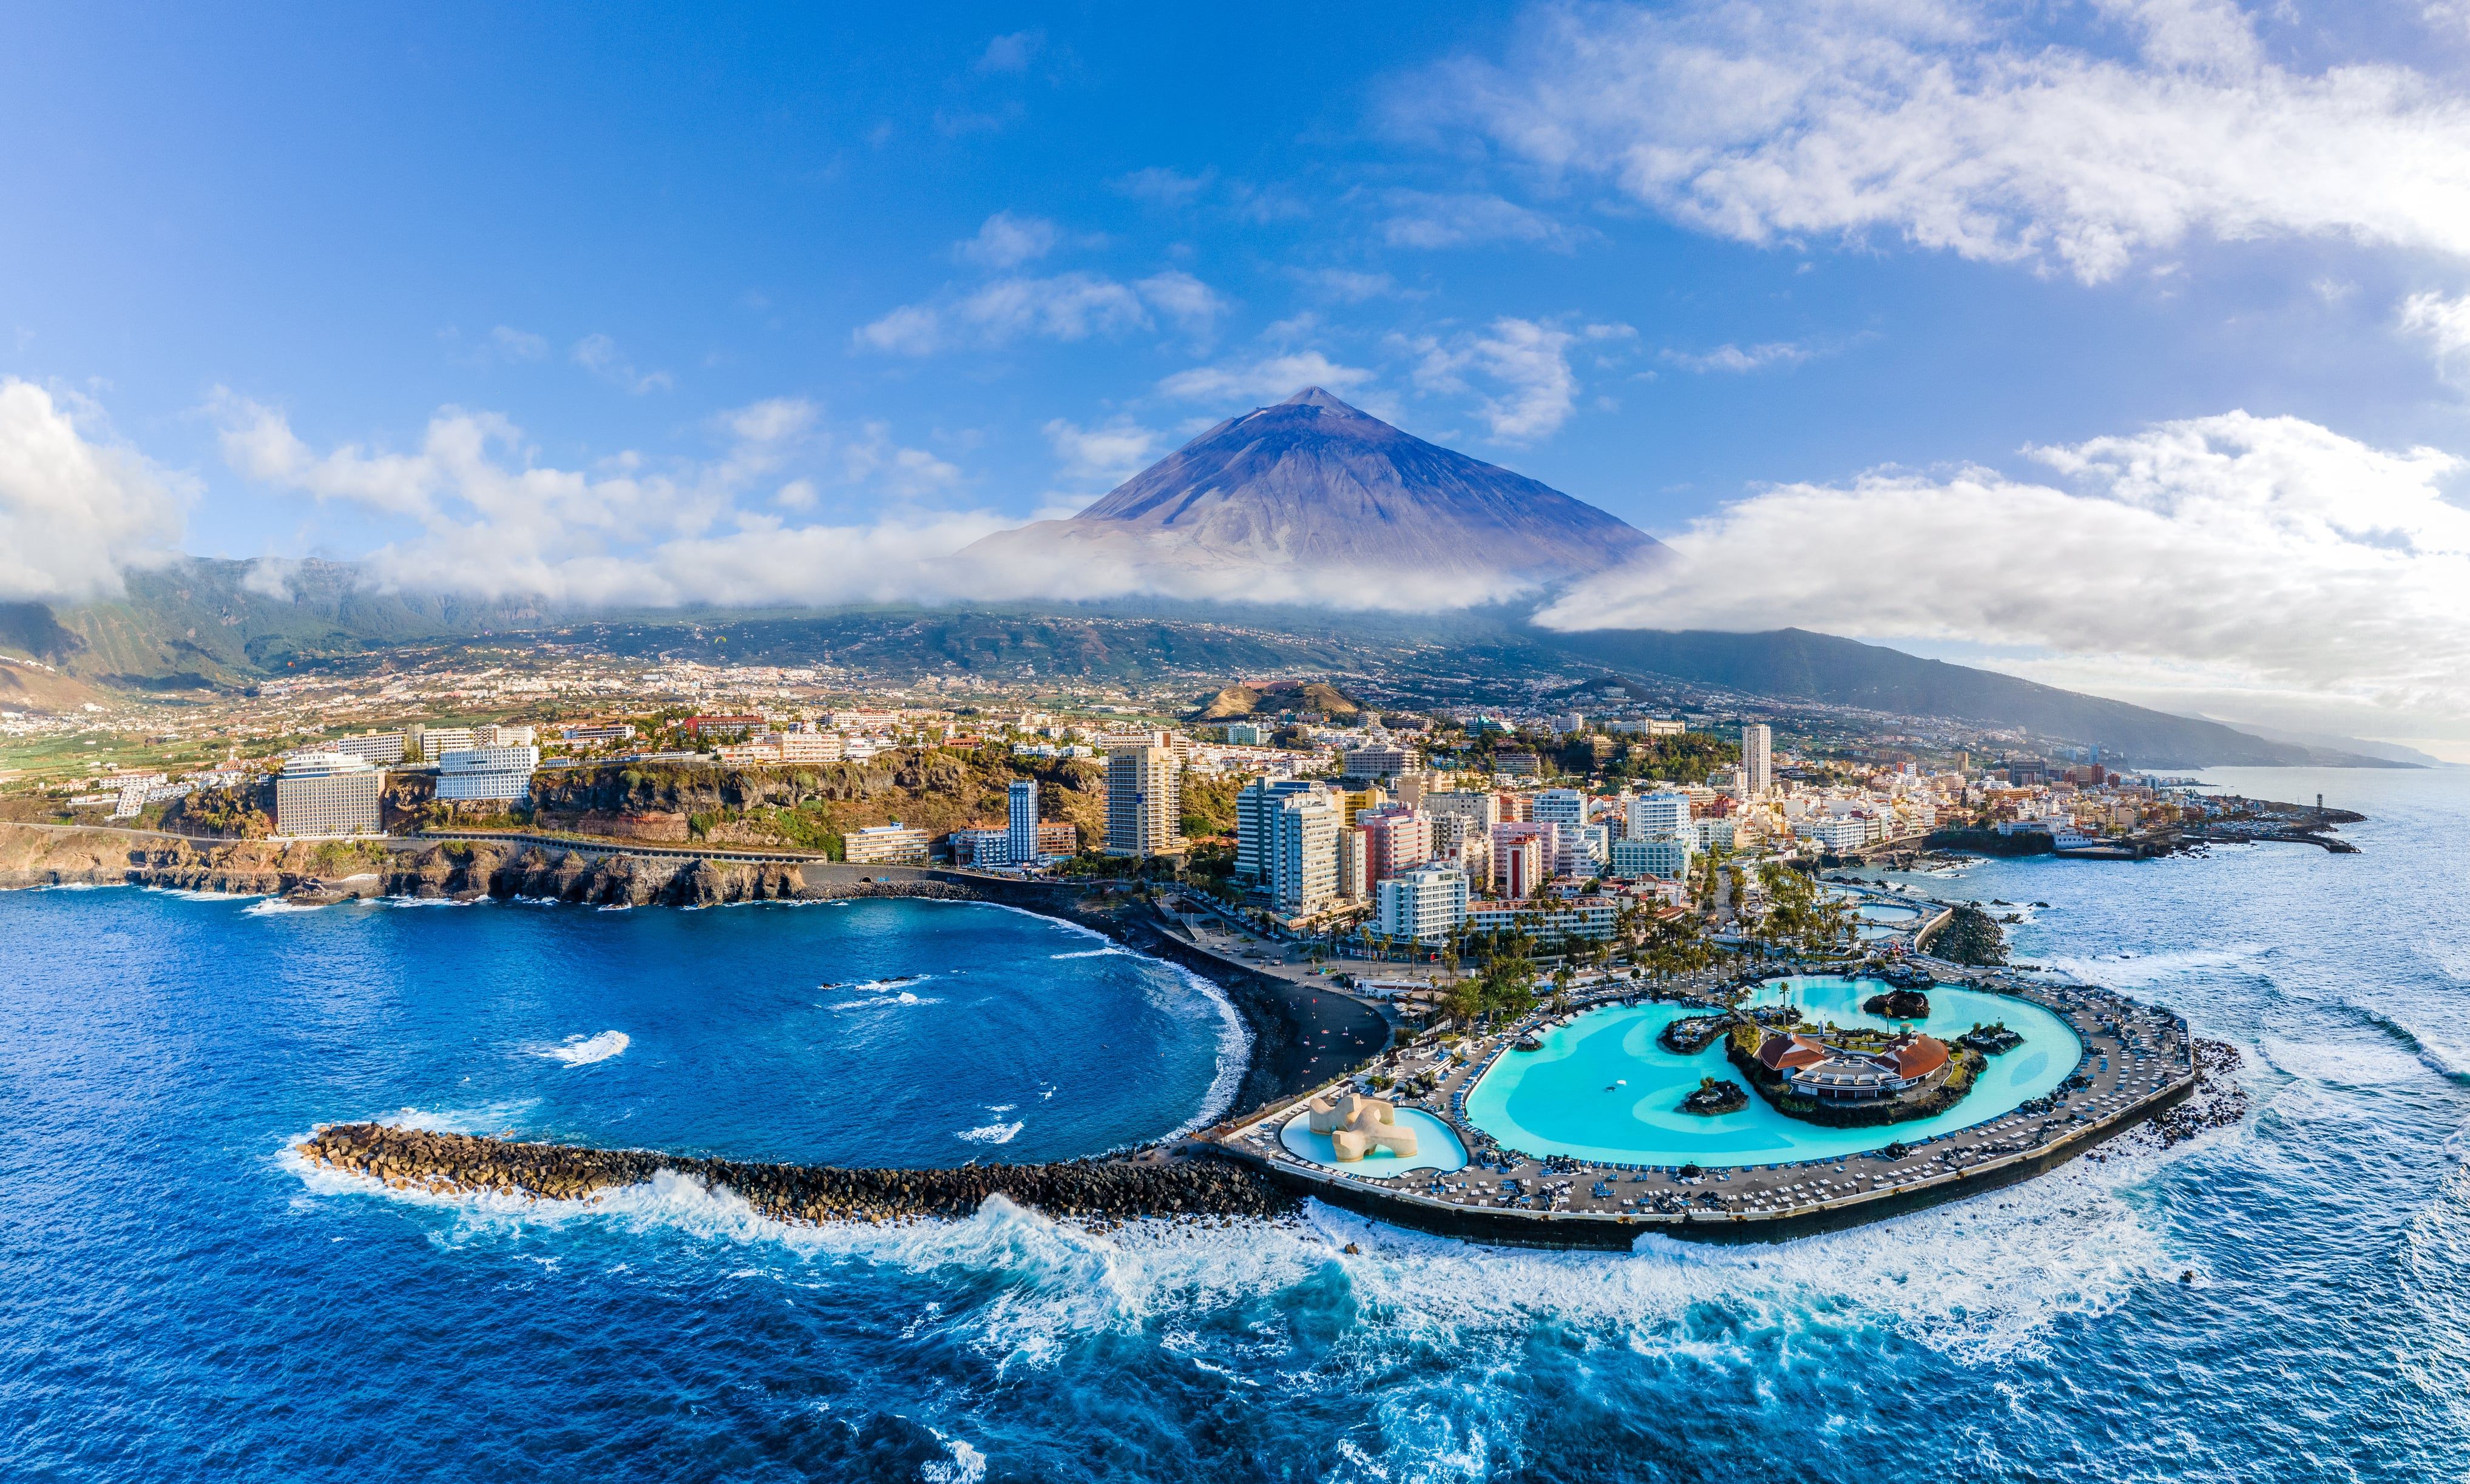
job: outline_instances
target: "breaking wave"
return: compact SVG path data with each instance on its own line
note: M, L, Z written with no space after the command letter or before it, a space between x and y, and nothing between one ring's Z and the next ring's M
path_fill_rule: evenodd
M570 1067L583 1066L616 1057L623 1054L632 1042L628 1033L612 1030L588 1036L573 1034L558 1045L535 1049L535 1055L558 1061Z

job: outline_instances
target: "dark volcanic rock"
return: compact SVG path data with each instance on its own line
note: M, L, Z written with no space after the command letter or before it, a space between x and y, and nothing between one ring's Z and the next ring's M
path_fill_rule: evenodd
M1917 990L1899 988L1886 993L1873 995L1863 1002L1863 1012L1894 1019L1911 1020L1925 1019L1931 1013L1927 996Z
M323 1126L295 1148L306 1160L396 1185L445 1193L496 1193L569 1200L645 1181L666 1170L733 1191L766 1217L802 1223L967 1217L995 1194L1059 1217L1109 1221L1144 1217L1271 1217L1291 1211L1297 1202L1251 1167L1225 1161L1109 1158L1043 1165L966 1166L956 1169L853 1169L792 1166L671 1156L652 1151L522 1143L368 1124Z

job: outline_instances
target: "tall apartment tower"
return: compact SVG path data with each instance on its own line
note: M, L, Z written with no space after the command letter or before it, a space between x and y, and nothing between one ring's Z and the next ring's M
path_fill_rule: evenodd
M1747 797L1753 799L1764 798L1769 791L1772 782L1771 731L1768 724L1744 724L1742 730L1741 754L1742 782Z
M1155 745L1117 748L1108 755L1107 854L1143 857L1171 853L1177 847L1180 814L1177 768L1172 749Z
M1041 858L1038 835L1038 805L1037 785L1035 779L1020 778L1012 781L1009 790L1006 843L1008 862L1014 865L1036 866Z
M1271 850L1270 893L1276 912L1290 917L1312 915L1328 907L1338 896L1338 847L1341 826L1339 808L1325 794L1315 791L1286 797L1275 816Z
M1308 780L1257 778L1242 787L1237 796L1237 849L1234 873L1236 879L1248 884L1266 884L1271 875L1271 850L1277 813L1288 797L1319 790L1320 785Z

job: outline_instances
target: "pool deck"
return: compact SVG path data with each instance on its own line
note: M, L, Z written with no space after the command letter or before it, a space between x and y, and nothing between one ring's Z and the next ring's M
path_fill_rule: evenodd
M1297 1159L1277 1141L1286 1120L1302 1116L1305 1097L1200 1136L1217 1152L1266 1168L1292 1189L1394 1224L1495 1243L1557 1247L1626 1248L1644 1233L1715 1241L1779 1241L1860 1223L2000 1187L2064 1163L2188 1097L2196 1085L2192 1037L2183 1018L2095 986L2031 980L2004 970L1977 970L1923 960L1939 980L2039 1004L2067 1023L2086 1047L2076 1071L2089 1085L2057 1091L2063 1103L2040 1114L2015 1113L1917 1143L1898 1161L1875 1151L1783 1165L1716 1167L1686 1178L1671 1167L1644 1168L1560 1158L1537 1159L1501 1149L1463 1117L1464 1098L1492 1063L1526 1032L1596 1006L1633 1003L1701 1003L1685 984L1651 994L1631 984L1574 999L1567 1013L1539 1013L1451 1052L1431 1044L1399 1049L1372 1061L1347 1081L1378 1071L1405 1081L1428 1071L1441 1074L1430 1098L1398 1100L1450 1123L1472 1157L1467 1168L1442 1179L1438 1194L1429 1173L1380 1179ZM1834 972L1812 964L1796 972Z

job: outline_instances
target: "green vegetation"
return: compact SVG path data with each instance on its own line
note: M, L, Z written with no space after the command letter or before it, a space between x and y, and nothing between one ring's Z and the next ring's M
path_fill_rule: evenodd
M1758 877L1766 896L1765 914L1755 923L1755 934L1772 947L1813 957L1824 957L1849 952L1857 941L1857 917L1852 903L1825 893L1811 874L1771 862L1759 865Z
M1230 777L1187 777L1181 789L1181 833L1188 839L1196 840L1233 835L1236 828L1236 799L1244 780Z
M1490 1014L1514 1018L1530 1010L1536 1002L1536 974L1522 946L1483 959L1476 975L1452 986L1441 998L1442 1009L1461 1023L1470 1024L1481 1015Z

